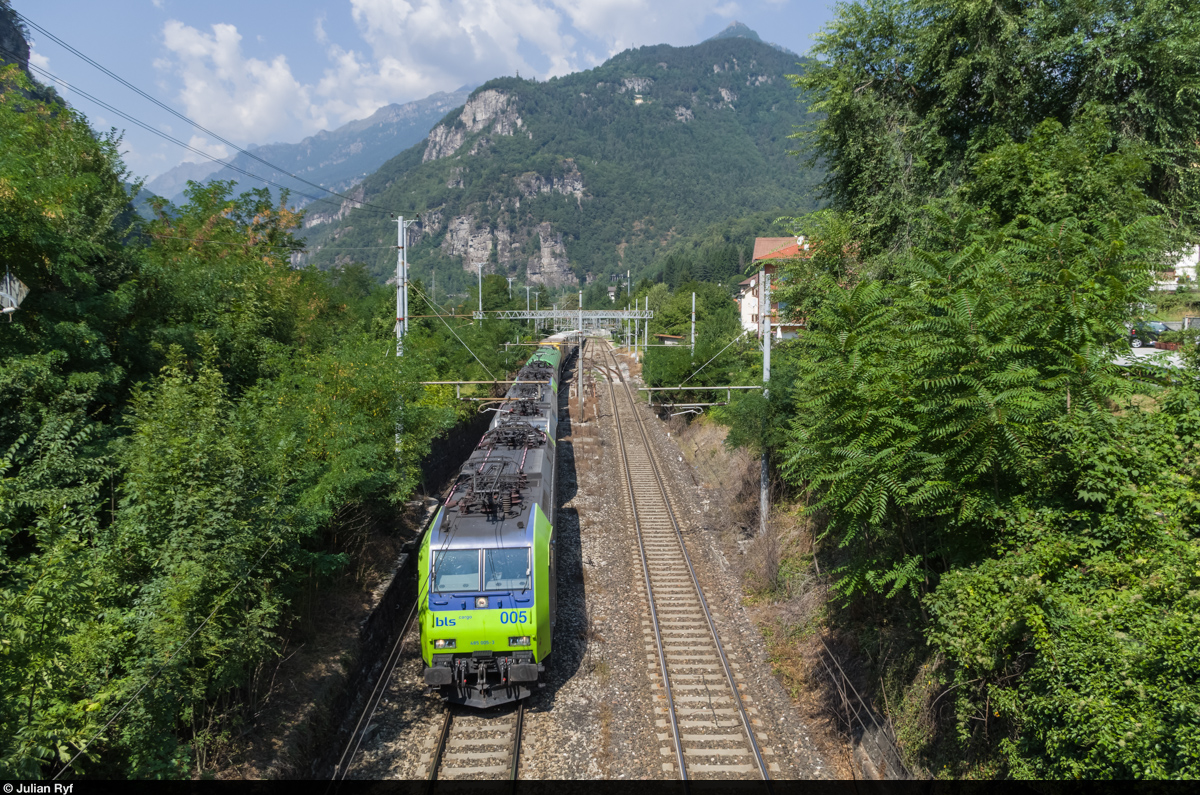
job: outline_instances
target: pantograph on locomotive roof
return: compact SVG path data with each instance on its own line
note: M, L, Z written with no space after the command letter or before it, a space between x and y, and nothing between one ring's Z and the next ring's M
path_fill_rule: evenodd
M475 513L489 514L497 519L519 516L523 508L523 493L529 486L526 474L518 468L517 462L512 460L500 460L486 463L476 471L474 466L465 467L460 474L454 491L462 490L462 496L446 503L447 508L457 508L461 517Z

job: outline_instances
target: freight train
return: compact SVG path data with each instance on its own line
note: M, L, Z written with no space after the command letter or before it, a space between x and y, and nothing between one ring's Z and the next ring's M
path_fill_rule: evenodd
M545 665L551 652L556 611L555 471L558 388L565 357L566 343L543 343L522 368L497 409L495 418L464 466L431 523L420 548L418 597L425 684L447 701L482 708L522 699L544 684Z

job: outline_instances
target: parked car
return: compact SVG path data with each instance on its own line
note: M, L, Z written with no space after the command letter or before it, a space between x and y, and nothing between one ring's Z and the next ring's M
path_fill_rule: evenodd
M1126 325L1130 335L1129 340L1132 348L1139 348L1145 346L1153 346L1160 336L1171 330L1164 321L1150 321L1135 321Z

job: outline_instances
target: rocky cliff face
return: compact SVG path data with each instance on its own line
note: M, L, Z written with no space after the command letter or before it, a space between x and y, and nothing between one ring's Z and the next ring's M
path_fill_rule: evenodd
M4 2L0 7L0 64L6 65L16 63L22 71L28 72L29 47L23 32L19 26L16 13Z
M624 52L593 70L546 81L499 78L476 90L461 109L439 119L424 142L402 154L362 182L372 205L421 212L410 232L410 262L418 279L437 269L457 291L473 283L477 269L526 279L528 283L574 289L583 273L611 274L650 265L661 249L726 219L761 213L803 212L815 178L788 155L789 137L807 113L784 76L798 71L795 59L754 41L733 37L689 48L650 47ZM366 253L395 239L395 225L383 215L350 209L349 214L312 228L309 260L325 268L335 263L337 246ZM383 279L392 272L394 254L352 253Z
M491 125L492 135L512 135L524 125L515 108L515 98L502 91L494 90L484 90L467 101L457 121L452 124L439 124L430 132L422 162L427 162L450 156L456 153L469 135L480 131ZM473 148L471 154L478 152Z
M556 231L551 223L544 222L531 229L512 229L503 224L493 226L473 215L454 216L448 223L440 248L444 256L461 258L463 269L474 274L481 265L485 274L495 273L510 274L523 262L526 266L526 275L529 282L553 288L575 285L578 280L570 266L561 232ZM431 222L440 221L440 217L426 218L422 215L420 231L415 236L410 233L410 245L428 235L436 235L437 229ZM521 253L530 239L536 239L539 253L525 259Z
M552 288L573 286L579 283L570 267L563 241L562 233L555 231L549 222L543 222L536 229L540 245L539 255L529 258L527 265L527 272L530 283L543 284Z
M581 205L584 195L584 186L582 176L574 160L568 158L563 160L563 167L565 172L561 177L555 176L548 180L536 172L529 172L516 178L516 183L521 196L531 200L539 194L552 193L575 196L577 205ZM514 207L520 207L520 200L517 196L514 203Z

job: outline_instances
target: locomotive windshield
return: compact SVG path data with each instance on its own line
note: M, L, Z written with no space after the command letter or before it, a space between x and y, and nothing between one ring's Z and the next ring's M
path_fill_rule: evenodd
M528 590L531 586L529 548L517 548L515 549L491 549L485 550L484 558L485 590Z
M479 549L468 550L446 550L439 553L436 558L433 573L433 590L437 592L464 591L477 591L480 585L479 568Z

